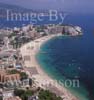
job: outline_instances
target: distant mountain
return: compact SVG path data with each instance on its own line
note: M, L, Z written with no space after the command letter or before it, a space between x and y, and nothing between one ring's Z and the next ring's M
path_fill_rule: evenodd
M28 9L20 6L8 4L2 3L0 3L0 9L12 9L16 11L18 10L19 11L31 11L31 9Z
M28 12L34 12L30 9L29 9L22 7L14 5L7 4L3 3L0 3L0 18L5 16L7 10L11 10L13 12L21 12L19 13Z

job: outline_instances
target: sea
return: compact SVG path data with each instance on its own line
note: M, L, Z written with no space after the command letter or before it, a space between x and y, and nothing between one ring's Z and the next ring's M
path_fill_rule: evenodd
M65 87L67 88L71 91L70 92L79 98L79 100L94 100L94 14L69 14L65 19L63 23L63 24L72 25L76 25L81 27L83 32L83 35L81 36L74 36L76 37L68 36L60 36L53 38L42 45L39 52L36 56L36 58L43 69L46 73L56 80L64 80L61 82L65 83L64 82L69 79L70 80L78 79L80 83L80 87ZM21 26L29 24L29 22L8 22L4 19L1 19L0 22L0 28L7 27L21 27ZM59 19L55 22L49 22L46 17L45 20L45 21L36 23L37 25L52 24L57 24L61 21Z

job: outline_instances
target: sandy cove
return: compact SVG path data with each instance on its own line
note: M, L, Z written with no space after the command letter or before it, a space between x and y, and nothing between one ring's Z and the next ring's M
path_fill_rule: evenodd
M26 69L26 71L29 75L32 79L33 78L37 87L42 87L42 88L51 90L51 91L56 93L56 94L61 96L65 99L62 100L78 100L75 96L70 93L65 87L60 85L56 83L54 79L53 79L49 76L44 71L40 66L37 61L35 55L36 57L36 55L39 51L40 50L40 46L47 41L53 38L54 37L58 36L56 35L47 35L49 36L42 37L33 41L30 42L24 45L20 48L21 53L24 60L24 65Z

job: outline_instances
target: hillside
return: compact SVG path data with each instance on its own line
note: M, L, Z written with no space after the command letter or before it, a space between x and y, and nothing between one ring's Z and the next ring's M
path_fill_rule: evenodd
M32 12L32 10L30 9L26 9L26 8L14 5L7 4L3 3L0 3L0 18L2 18L6 15L6 11L9 10L13 11L14 12L21 12L19 13L26 12Z

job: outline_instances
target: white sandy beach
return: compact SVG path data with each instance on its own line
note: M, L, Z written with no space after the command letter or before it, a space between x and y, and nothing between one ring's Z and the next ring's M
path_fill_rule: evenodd
M60 96L64 97L64 100L78 100L75 96L70 93L65 87L58 85L60 84L55 84L55 83L54 81L53 79L44 72L36 60L35 56L38 52L40 48L40 45L44 44L43 43L56 36L57 35L50 35L48 36L42 37L33 41L30 42L24 45L20 48L22 56L24 60L24 66L26 66L26 70L30 76L30 77L34 78L37 86L40 87L44 88L44 89L52 88L53 91L57 93L58 92L59 95L60 93ZM32 67L34 69L35 73L33 72L35 74L30 74L31 71L32 71ZM52 84L51 88L49 87L51 86L47 84L52 83L54 83L54 84ZM56 87L55 89L55 91L52 87ZM31 70L29 70L30 69L31 67ZM56 90L57 88L57 91Z

